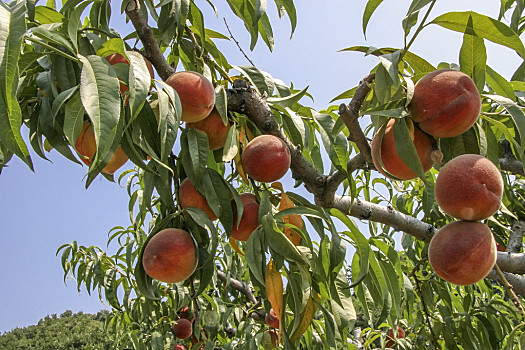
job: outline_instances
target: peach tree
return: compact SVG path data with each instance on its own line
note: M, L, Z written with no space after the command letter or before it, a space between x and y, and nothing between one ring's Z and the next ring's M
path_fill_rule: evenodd
M129 194L130 223L117 223L109 232L107 249L67 242L57 250L64 272L76 280L78 288L97 293L112 309L106 325L117 349L364 349L394 347L401 349L513 349L524 344L525 255L522 251L525 222L524 166L525 154L525 62L507 79L488 65L486 43L495 43L525 59L525 48L520 38L524 28L523 1L502 0L500 11L492 17L471 11L432 14L436 0L412 0L401 23L405 44L401 47L352 46L342 50L376 56L379 63L357 84L333 99L339 102L320 111L310 107L308 88L295 88L252 65L236 65L221 52L221 41L229 35L207 28L203 7L219 2L126 0L120 6L133 32L123 38L110 24L112 9L108 0L66 0L58 7L55 2L17 1L0 3L0 172L15 155L33 169L30 151L43 159L52 148L70 161L87 163L86 188L99 176L116 181L108 165L128 160L135 166L119 175ZM460 167L460 190L435 190L441 167L464 154L480 155L496 167L496 183L501 183L494 210L473 221L443 210L435 194L446 198L477 182L492 191L482 177L473 180L474 166ZM271 8L289 21L293 31L299 22L294 0L228 0L224 16L240 19L251 37L250 50L258 44L273 48L272 23L266 11ZM157 280L145 272L144 251L151 239L167 229L187 234L191 243L165 250L175 261L184 260L189 277L177 282ZM429 261L429 244L440 228L459 219L464 227L488 227L480 245L471 229L460 230L458 238L446 240L434 256L448 273L481 265L489 267L476 281L450 283ZM433 62L410 51L420 32L439 28L456 32L463 40L456 62ZM434 133L419 116L433 109L446 119L469 119L463 129L453 135ZM418 82L439 70L453 73L450 87L422 87ZM362 15L364 33L382 0L369 0ZM251 141L261 135L272 135L281 147L270 143L246 153ZM267 174L281 167L296 181L293 185ZM474 103L465 114L453 106L468 93ZM169 81L176 72L193 72L178 85ZM194 125L211 113L216 123L207 128ZM486 202L477 189L472 197L478 205ZM465 76L473 87L454 87ZM451 202L461 211L469 205L457 200ZM229 236L240 230L245 218L249 222L241 235ZM467 242L468 250L449 252ZM154 80L148 70L149 61L156 71ZM410 176L395 172L405 166ZM496 243L505 249L496 253ZM429 107L419 100L430 99ZM182 190L183 181L192 187ZM437 121L438 129L447 121Z

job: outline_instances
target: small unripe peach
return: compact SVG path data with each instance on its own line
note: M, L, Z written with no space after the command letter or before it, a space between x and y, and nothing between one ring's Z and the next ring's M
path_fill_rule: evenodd
M219 113L215 109L204 119L200 121L192 123L186 123L186 127L190 128L191 127L199 130L205 132L208 138L210 150L216 150L222 148L225 144L228 133L230 129L230 124L228 123L225 125Z
M421 129L434 137L452 137L460 135L469 129L477 120L481 110L481 101L479 93L475 84L469 76L462 72L449 69L441 69L430 73L421 78L415 85L413 98L410 105L411 116L414 121L418 122Z
M265 321L270 327L275 328L279 328L279 320L276 314L272 308L265 316Z
M191 71L180 71L172 74L166 81L166 83L175 89L180 99L182 110L181 120L188 122L197 122L207 117L213 108L215 103L215 92L212 83L205 77L199 73Z
M397 152L394 137L394 127L395 119L390 119L384 128L385 130L380 144L380 129L374 136L371 146L372 160L377 170L387 177L388 175L381 167L379 160L379 150L380 148L381 160L387 172L398 178L405 180L413 179L417 177L416 173L411 170L403 161ZM430 137L414 126L409 132L416 148L418 155L423 167L424 173L431 169L433 165L432 154L432 142Z
M192 275L196 268L198 260L196 245L192 236L187 232L181 229L169 228L159 232L149 240L144 250L142 263L145 271L149 276L160 281L168 283L175 283L183 281Z
M193 333L192 324L189 320L183 318L176 321L173 325L173 331L175 336L180 339L185 339L189 338L192 334Z
M89 166L96 152L97 147L92 125L89 121L85 121L78 137L75 143L75 147L78 153L82 155L81 161ZM115 151L114 155L107 165L100 171L107 174L113 174L128 161L128 157L119 145Z
M492 269L496 261L496 244L490 229L484 224L480 222L458 221L447 224L443 227L433 236L428 249L428 253L429 261L435 273L448 282L459 285L467 285L475 283L483 279Z
M208 217L213 221L217 219L217 217L211 208L208 204L206 198L201 194L197 190L188 178L187 178L182 181L179 190L179 198L180 204L182 208L193 207L200 209L205 212Z
M251 140L245 148L242 154L242 162L245 172L256 181L265 182L267 183L276 181L283 177L290 167L291 161L291 154L286 144L278 137L271 135L260 135Z
M497 167L488 159L482 156L473 154L464 154L451 160L441 168L435 184L435 196L437 203L444 212L459 219L466 220L481 220L489 217L495 213L499 208L501 203L503 192L503 182L501 174Z
M241 193L240 198L244 207L242 216L239 224L237 227L237 223L238 217L236 207L233 202L234 216L234 224L232 232L230 237L235 239L239 241L247 241L249 237L252 233L259 225L258 213L259 209L259 204L256 200L255 194L250 193Z

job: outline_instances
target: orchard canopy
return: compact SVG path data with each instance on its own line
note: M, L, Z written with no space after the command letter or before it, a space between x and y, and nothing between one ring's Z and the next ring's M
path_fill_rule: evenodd
M210 7L229 22L241 21L251 39L249 47L237 47L247 57L257 44L273 49L275 20L288 21L293 32L300 23L294 0L227 0L226 5L212 0L123 0L119 7L127 20L127 36L120 35L110 24L111 17L120 15L107 0L0 2L0 171L9 171L9 161L17 156L33 171L32 159L56 152L75 163L86 163L86 188L98 177L124 183L129 195L130 223L117 223L109 230L108 247L84 246L72 241L57 249L66 278L74 278L78 289L96 293L112 309L105 326L115 349L383 349L515 349L525 347L525 254L522 250L525 231L525 61L507 78L488 65L489 45L500 45L510 54L525 59L525 48L520 37L525 28L524 1L501 0L499 13L483 14L472 11L433 12L437 0L415 0L406 3L406 16L397 23L374 22L374 12L383 5L381 0L363 1L362 31L375 27L401 26L404 34L403 47L341 46L344 55L375 56L377 66L363 73L361 82L344 90L323 110L312 109L309 88L289 85L244 60L234 63L221 52L221 43L247 33L221 33L206 26ZM410 50L421 32L431 30L452 31L463 40L455 62L435 62ZM133 168L113 175L127 161ZM280 179L291 174L295 184Z

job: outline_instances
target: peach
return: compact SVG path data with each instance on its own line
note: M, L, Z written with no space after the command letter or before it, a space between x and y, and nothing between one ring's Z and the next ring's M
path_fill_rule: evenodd
M178 314L179 318L183 318L188 320L191 322L193 322L195 318L195 315L192 311L191 313L189 309L186 305L186 307L182 307L178 312Z
M394 346L396 343L395 339L401 338L405 338L405 333L404 329L399 326L397 328L397 334L394 334L394 332L393 328L389 328L387 332L387 340L385 346L385 347L389 348Z
M181 120L187 122L197 122L207 117L213 109L215 102L215 92L212 83L205 77L199 73L191 71L180 71L172 74L166 81L166 83L175 89L180 99L182 110Z
M187 349L184 345L178 344L175 345L173 350L187 350Z
M381 129L374 135L371 146L372 160L377 170L385 176L389 176L381 167L379 161L379 150L381 155L381 160L387 172L400 179L405 180L413 179L417 177L416 173L411 170L403 161L397 152L395 144L394 133L394 127L395 119L391 119L381 128L385 128L384 135L379 146ZM432 142L429 136L415 126L410 130L410 134L416 148L418 155L423 167L424 173L431 169L433 165L432 154Z
M411 112L411 116L414 121L419 123L420 129L435 137L452 137L460 135L469 129L477 120L481 110L481 102L480 95L474 82L469 76L462 72L449 69L440 69L426 75L417 82L415 86L413 98L409 107Z
M92 125L89 121L85 121L78 137L75 142L75 147L78 153L84 157L80 157L82 162L89 166L96 152L96 142L93 130ZM101 172L108 174L113 174L128 161L128 157L119 145L116 150L112 158L102 170Z
M197 249L196 244L192 236L187 232L181 229L169 228L159 232L150 239L144 250L142 263L146 273L151 277L160 281L168 283L177 283L185 280L192 275L196 268L198 260Z
M275 328L279 328L279 324L280 322L276 314L272 308L265 316L265 321L270 327Z
M105 58L111 66L119 63L124 63L129 65L129 61L122 54L118 53L115 53L110 55L105 57ZM154 73L152 65L150 61L145 58L144 59L145 61L149 72L152 79L154 78ZM120 92L123 93L128 90L129 90L128 86L125 85L121 83L120 86Z
M189 320L183 318L178 320L173 324L173 331L175 336L180 339L185 339L189 338L192 334L193 333L192 324Z
M211 208L208 204L206 198L201 194L197 190L187 177L181 184L179 190L179 198L180 204L182 208L193 207L200 209L205 212L208 217L213 221L217 219L217 217Z
M453 159L447 163L441 168L435 184L435 196L437 203L445 213L462 220L479 220L487 218L494 214L499 208L501 203L503 192L503 180L500 172L496 166L488 159L482 156L473 154L464 154Z
M197 122L190 122L186 123L186 127L191 127L199 130L205 132L208 138L210 150L216 150L222 148L225 144L228 133L230 129L230 124L228 123L225 125L219 113L214 109L206 118Z
M235 239L239 241L247 241L249 237L252 233L259 225L258 210L259 212L259 204L256 200L255 194L249 193L241 193L240 197L244 207L242 216L238 226L237 227L237 222L238 218L235 204L233 202L234 216L234 227L230 235L230 237Z
M448 282L459 285L467 285L475 283L483 279L492 269L496 261L496 244L490 229L484 224L480 222L458 221L447 224L443 227L433 236L428 249L428 255L429 261L435 273Z
M265 182L273 182L278 180L284 176L290 167L291 161L291 156L290 151L285 143L278 137L271 135L260 135L251 140L245 148L242 154L242 162L245 172L256 181Z

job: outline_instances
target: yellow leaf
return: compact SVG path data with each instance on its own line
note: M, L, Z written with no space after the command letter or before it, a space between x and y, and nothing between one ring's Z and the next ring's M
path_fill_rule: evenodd
M233 249L238 253L243 256L244 256L244 254L240 249L237 244L235 239L231 238L229 238L229 242Z
M294 203L284 191L282 184L279 182L275 182L270 186L277 189L281 190L281 198L279 207L279 211L295 207ZM300 244L301 240L301 236L290 227L285 225L284 232L285 236L296 246ZM303 222L300 215L287 215L283 217L283 221L287 224L291 224L302 230L303 226Z
M293 342L297 341L304 333L310 325L315 315L317 308L316 300L319 301L319 295L315 295L313 298L311 294L310 297L302 312L300 316L300 321L296 329L295 329L289 339Z
M247 184L249 184L249 181L244 170L242 163L241 158L239 153L237 153L234 158L236 169L239 174L245 182Z
M283 295L284 291L282 277L279 271L275 267L271 258L266 269L265 279L267 296L270 303L280 322L280 329L282 326L282 320L281 320L283 308Z

